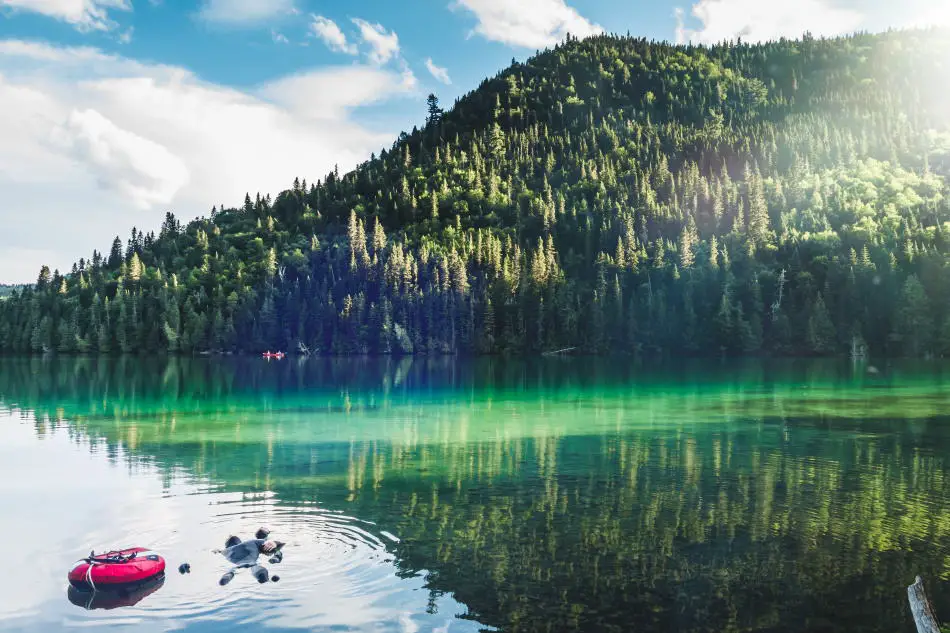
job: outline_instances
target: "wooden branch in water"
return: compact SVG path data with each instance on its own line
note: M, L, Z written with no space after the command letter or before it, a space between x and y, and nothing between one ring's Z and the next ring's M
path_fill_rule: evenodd
M571 348L566 348L564 349L546 352L542 356L547 356L559 354L568 352L577 349L577 347L569 347Z
M909 602L918 633L940 633L940 627L932 606L926 594L921 577L917 576L914 583L907 588Z

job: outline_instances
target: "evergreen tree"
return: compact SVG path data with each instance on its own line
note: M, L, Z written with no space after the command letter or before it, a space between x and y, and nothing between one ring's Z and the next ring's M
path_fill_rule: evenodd
M427 124L434 126L438 126L440 124L443 112L439 105L439 101L436 95L430 93L427 99Z
M810 351L817 354L826 354L834 351L836 333L825 304L822 295L818 294L808 317L806 338Z
M904 353L911 356L919 356L926 353L932 352L932 344L934 323L930 310L930 301L923 286L916 275L911 275L905 282L901 293L900 306L897 311L896 336L901 342Z

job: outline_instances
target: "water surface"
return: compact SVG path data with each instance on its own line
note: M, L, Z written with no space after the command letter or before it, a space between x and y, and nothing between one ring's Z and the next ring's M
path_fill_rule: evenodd
M893 365L871 374L865 366L831 362L709 363L656 367L615 360L551 359L542 361L344 360L2 358L0 367L0 530L8 538L7 573L0 574L0 631L100 630L277 631L898 631L912 627L904 592L916 573L927 578L939 613L950 609L950 417L950 376L945 365ZM108 610L67 599L65 572L74 560L94 549L136 545L151 546L166 555L171 569L163 585L133 606ZM288 544L278 583L259 585L244 573L223 589L216 584L226 562L210 553L232 533L249 537L262 522ZM193 573L182 577L173 569L187 560Z

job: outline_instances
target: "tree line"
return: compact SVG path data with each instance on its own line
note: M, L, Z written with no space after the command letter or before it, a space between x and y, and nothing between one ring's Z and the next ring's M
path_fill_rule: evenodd
M945 31L931 30L766 43L686 46L608 35L564 42L487 80L445 112L431 95L426 122L348 174L335 170L314 184L299 179L275 197L248 194L240 207L215 206L209 216L183 224L169 212L157 233L134 230L125 242L117 236L107 254L95 252L65 273L42 268L36 283L0 304L0 350L11 352L247 352L279 349L324 354L531 354L570 346L591 353L828 355L846 353L924 356L950 353L950 287L947 274L950 154L950 122L938 88L950 79L950 46Z
M21 288L22 287L18 285L0 284L0 299L5 298L13 294L13 292Z

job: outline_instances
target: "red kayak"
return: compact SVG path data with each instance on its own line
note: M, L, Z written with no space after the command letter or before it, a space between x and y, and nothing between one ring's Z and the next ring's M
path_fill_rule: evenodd
M105 590L134 585L153 579L165 572L165 560L158 554L146 548L138 547L96 555L92 554L87 558L78 561L69 571L68 578L71 585L82 591Z

